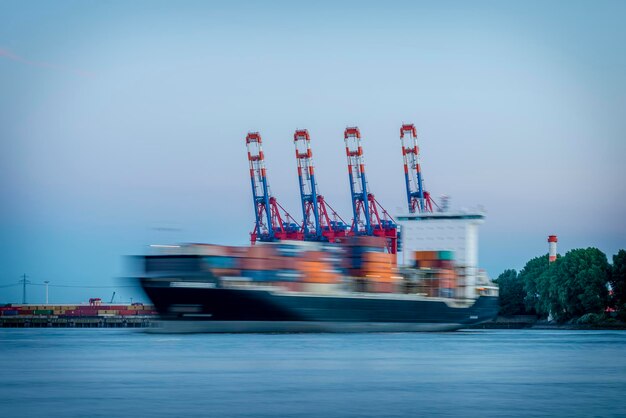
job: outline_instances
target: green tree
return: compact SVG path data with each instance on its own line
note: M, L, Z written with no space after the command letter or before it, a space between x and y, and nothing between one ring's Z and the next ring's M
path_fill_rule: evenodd
M622 249L615 255L613 255L613 262L610 281L613 295L612 296L612 301L621 318L626 319L626 251Z
M523 284L526 295L525 298L525 306L526 312L538 312L537 305L539 301L538 297L539 295L537 289L537 282L540 276L548 269L550 265L548 257L548 254L542 256L536 257L527 262L523 269L519 273L518 278Z
M605 254L596 248L570 250L567 254L550 265L535 281L538 299L535 305L539 314L551 313L558 321L563 321L578 317L588 313L602 314L608 304L608 285L610 267Z
M563 312L563 307L559 297L561 285L559 273L560 265L563 261L562 257L549 264L547 268L535 279L536 292L535 307L537 314L542 317L548 317L551 313L555 316L555 312Z
M521 315L526 313L525 306L525 298L526 294L523 281L519 278L516 270L508 269L498 276L498 277L495 281L499 287L499 299L500 307L499 314L507 316L510 315Z

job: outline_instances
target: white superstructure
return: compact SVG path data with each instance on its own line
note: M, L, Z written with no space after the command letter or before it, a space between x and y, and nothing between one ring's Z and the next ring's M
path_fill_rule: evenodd
M395 218L400 227L402 244L402 251L399 255L399 264L408 265L412 262L410 254L414 251L443 250L449 250L454 251L455 263L461 275L459 285L464 287L464 296L470 298L476 297L476 289L478 270L478 228L484 221L484 212L460 212L417 213L400 215Z

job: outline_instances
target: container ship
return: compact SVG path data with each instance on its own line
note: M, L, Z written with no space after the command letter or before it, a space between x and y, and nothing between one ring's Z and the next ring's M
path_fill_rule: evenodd
M141 257L144 271L140 283L162 318L153 330L164 332L377 332L448 331L491 320L498 312L498 301L494 287L478 287L476 298L470 299L456 296L464 290L458 285L451 251L414 251L416 259L413 267L398 268L394 263L395 255L384 252L385 240L374 237L359 237L338 245L289 241L245 247L192 244L159 248L158 253Z
M309 131L296 129L293 137L303 219L299 224L279 203L269 187L261 136L258 132L247 133L246 142L255 219L249 247L235 247L195 244L155 247L159 253L141 257L140 283L162 317L160 330L222 332L282 332L327 331L331 332L430 331L453 330L492 319L498 311L497 290L477 268L477 229L483 218L482 213L452 213L447 210L447 201L440 208L424 189L418 159L417 131L412 124L403 124L400 130L408 208L408 212L394 220L368 189L360 130L356 127L345 128L344 136L352 210L352 223L346 223L319 192L316 180Z

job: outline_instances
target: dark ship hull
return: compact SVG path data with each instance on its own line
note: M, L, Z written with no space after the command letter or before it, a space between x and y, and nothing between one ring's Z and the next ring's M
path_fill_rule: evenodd
M204 332L227 333L254 332L403 332L426 331L450 331L491 320L498 314L498 297L482 296L473 301L423 297L412 294L384 294L345 292L326 294L282 291L278 288L262 287L222 288L214 281L178 281L160 278L145 278L140 280L143 288L154 304L162 319L154 330L164 332Z

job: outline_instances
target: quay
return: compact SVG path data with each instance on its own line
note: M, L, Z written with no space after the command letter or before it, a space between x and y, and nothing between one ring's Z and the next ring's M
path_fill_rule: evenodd
M55 328L143 328L151 326L151 321L157 317L157 313L152 305L146 305L142 303L120 304L103 304L100 298L91 298L88 304L49 304L39 305L17 304L8 304L0 307L0 328L42 328L46 327Z
M31 317L0 317L0 328L146 328L152 326L152 322L156 317L154 314L149 316L135 316L131 317L125 316L95 317L53 317L49 316Z

